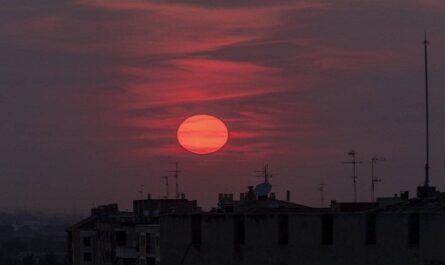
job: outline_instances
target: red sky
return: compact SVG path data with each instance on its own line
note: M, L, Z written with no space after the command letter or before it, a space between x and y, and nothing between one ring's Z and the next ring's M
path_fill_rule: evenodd
M254 172L268 162L276 174L272 182L279 198L283 198L286 189L292 190L294 202L318 206L317 183L326 183L326 199L350 200L353 194L350 168L340 163L348 158L346 154L353 148L364 163L358 169L359 199L370 200L369 160L375 153L388 159L377 166L377 171L384 180L378 187L377 195L391 195L401 190L413 191L423 178L423 52L421 44L424 28L428 29L430 38L431 84L432 182L440 187L444 185L443 158L445 154L444 129L444 85L445 4L438 0L359 1L279 1L135 0L78 0L74 1L42 0L37 3L19 0L3 3L0 12L0 100L0 145L0 208L56 208L85 209L94 204L119 202L125 209L136 196L141 183L154 197L164 194L162 175L172 168L170 162L179 161L183 172L180 180L181 190L207 207L215 204L218 192L237 194L260 182ZM182 120L194 114L209 114L222 118L229 128L230 140L222 150L209 156L198 156L186 152L177 143L176 130Z

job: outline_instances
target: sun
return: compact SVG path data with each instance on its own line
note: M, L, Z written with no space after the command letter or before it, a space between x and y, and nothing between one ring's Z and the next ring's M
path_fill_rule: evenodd
M226 143L228 139L228 131L227 127L221 119L210 115L195 115L188 118L181 123L177 131L177 138L180 145L188 151L197 154L208 154L213 153L221 149Z

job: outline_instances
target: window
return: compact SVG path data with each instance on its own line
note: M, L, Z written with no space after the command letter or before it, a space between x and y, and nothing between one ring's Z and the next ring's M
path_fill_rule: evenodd
M370 215L366 215L366 227L365 236L366 244L369 245L375 245L376 243L376 215L372 214L368 214Z
M234 243L237 244L244 244L245 242L245 235L244 216L242 215L235 215L234 218Z
M88 247L91 246L91 238L89 237L84 237L83 240L83 245Z
M192 233L191 237L192 244L201 244L202 238L202 216L200 215L192 215L191 226L191 231Z
M288 243L288 215L279 215L278 218L278 244L281 245L287 245Z
M85 262L91 262L92 260L92 254L89 252L85 252L83 258Z
M151 237L150 233L146 233L146 253L151 253Z
M155 247L158 249L160 245L160 238L158 234L155 238Z
M156 263L156 262L155 258L151 257L147 257L146 264L149 265L155 265Z
M326 215L322 215L322 244L325 245L332 245L333 243L333 227L334 229L333 216L330 214L324 214Z
M410 246L418 246L419 242L419 214L410 214L408 218L408 242Z
M115 234L116 238L116 242L117 246L125 246L126 244L126 231L116 231Z

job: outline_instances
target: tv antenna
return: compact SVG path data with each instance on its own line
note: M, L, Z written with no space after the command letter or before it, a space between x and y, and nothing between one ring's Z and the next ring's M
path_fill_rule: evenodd
M424 50L425 82L425 103L426 133L426 153L425 174L425 180L424 185L426 194L428 192L429 180L429 126L429 96L428 92L429 88L428 83L428 46L429 42L427 39L427 35L425 30L424 35L424 42L423 40Z
M141 183L140 188L138 192L142 201L144 198L144 185L142 184Z
M263 168L262 170L258 171L255 172L257 173L261 173L263 174L257 177L261 177L264 178L264 183L269 183L269 179L270 177L271 179L272 175L269 170L269 166L267 163Z
M386 161L386 159L382 157L377 157L379 156L375 155L371 158L371 201L374 202L375 200L375 185L380 182L382 181L382 179L378 177L375 176L375 166L378 161Z
M178 180L179 174L181 171L179 169L179 163L177 162L170 163L175 165L175 169L167 172L169 172L174 173L175 183L175 193L176 199L180 199L179 188Z
M445 178L445 155L443 158L443 169L444 171L443 170L444 176ZM444 191L445 189L445 184L444 186Z
M325 185L322 181L322 183L318 184L318 191L320 191L321 199L321 208L325 207L324 206L324 189Z
M167 176L162 176L163 179L165 179L165 183L166 193L164 198L167 199L169 198L169 182L168 180L169 176L165 175Z
M363 163L360 161L356 161L356 154L354 150L352 150L346 154L350 155L352 157L352 161L347 161L342 163L347 164L352 164L352 168L353 174L352 178L353 180L353 198L354 202L357 202L357 182L356 169L356 165Z

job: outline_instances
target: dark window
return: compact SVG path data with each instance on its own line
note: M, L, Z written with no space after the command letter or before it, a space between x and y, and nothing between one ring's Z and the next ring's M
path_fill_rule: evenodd
M191 225L192 239L192 244L201 244L202 238L202 230L201 232L202 226L202 216L200 215L192 215Z
M85 237L84 236L83 241L84 246L91 246L91 238L87 237Z
M136 247L136 251L139 252L140 252L140 242L141 244L140 240L141 242L141 237L139 233L137 235Z
M92 261L92 254L89 252L85 252L84 255L84 261L88 262Z
M278 244L281 245L287 245L288 243L288 215L279 215L278 218Z
M333 220L333 216L329 214L325 214L327 215L322 215L322 244L327 245L332 245L333 243L333 231L334 225Z
M372 214L368 215L366 215L366 227L365 236L366 244L371 245L375 245L376 243L376 215Z
M146 260L147 261L146 264L149 265L155 265L156 263L156 262L155 258L151 257L147 257Z
M408 241L410 246L417 246L419 243L419 214L410 214L408 220L408 228L409 226L408 235Z
M151 237L150 233L146 233L146 238L145 236L146 242L146 253L151 253Z
M124 231L116 231L115 236L116 234L116 245L119 246L125 246L126 244L126 232Z
M135 265L135 259L129 258L123 258L122 260L122 264L125 265Z
M245 242L245 235L244 216L242 215L235 215L234 218L234 243L237 244L244 244Z

